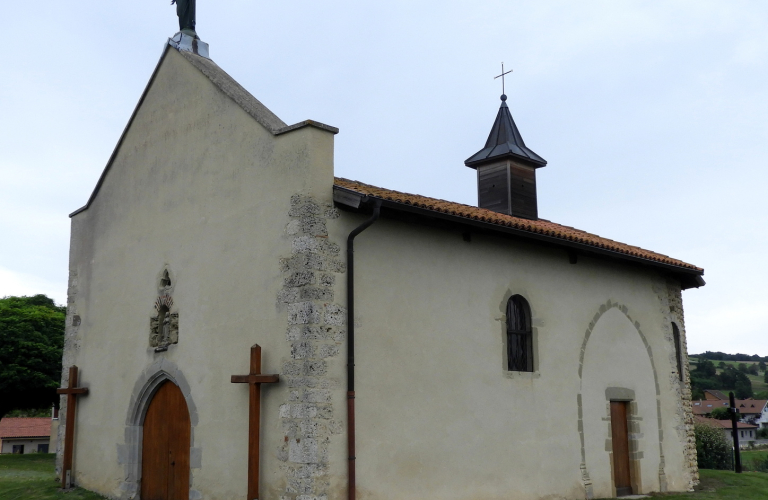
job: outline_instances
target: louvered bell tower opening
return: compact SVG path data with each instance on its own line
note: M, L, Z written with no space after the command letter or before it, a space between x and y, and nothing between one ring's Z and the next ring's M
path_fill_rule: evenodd
M478 181L478 207L527 219L538 219L536 187L536 169L544 166L548 163L526 146L517 128L506 103L507 95L501 95L502 102L495 121L484 148L465 161L466 166L476 169Z

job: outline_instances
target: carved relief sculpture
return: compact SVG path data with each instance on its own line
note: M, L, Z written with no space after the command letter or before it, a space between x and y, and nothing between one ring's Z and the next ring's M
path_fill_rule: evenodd
M168 295L161 295L156 299L155 304L156 315L150 318L150 347L155 349L156 352L166 351L170 345L178 343L179 333L179 316L178 312L171 312L173 301L172 297Z
M170 344L170 313L166 312L164 317L162 330L162 334L160 338L160 343L166 345Z

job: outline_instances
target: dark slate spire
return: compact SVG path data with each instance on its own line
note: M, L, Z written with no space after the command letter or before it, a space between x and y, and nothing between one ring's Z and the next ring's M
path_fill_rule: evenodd
M465 161L465 165L472 168L489 161L500 160L505 158L516 159L537 168L545 166L548 162L526 147L521 135L512 117L506 102L507 97L504 93L501 97L502 103L484 148Z

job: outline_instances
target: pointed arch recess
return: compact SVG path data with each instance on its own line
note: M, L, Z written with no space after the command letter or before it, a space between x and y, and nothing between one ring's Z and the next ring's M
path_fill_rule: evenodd
M622 313L634 327L643 342L650 361L654 380L658 429L658 437L660 458L659 467L659 482L661 492L666 491L665 462L663 448L663 433L661 409L660 387L651 347L641 328L640 323L632 318L626 305L610 300L600 306L585 332L580 351L578 372L579 384L579 391L577 395L578 419L578 429L580 437L581 459L581 474L587 498L593 498L592 486L586 463L586 456L584 432L582 397L582 378L584 359L586 348L593 330L602 316L611 309L616 309Z
M200 469L202 462L202 450L195 446L195 429L198 423L198 413L191 395L191 391L183 372L171 361L161 358L144 370L137 379L128 406L128 411L125 422L125 443L117 445L118 463L124 466L124 473L125 481L120 484L120 500L126 500L136 498L139 490L141 471L141 463L144 419L150 402L161 385L166 382L170 382L178 386L184 397L189 411L191 427L190 438L190 469ZM202 498L201 494L197 491L190 489L190 498Z

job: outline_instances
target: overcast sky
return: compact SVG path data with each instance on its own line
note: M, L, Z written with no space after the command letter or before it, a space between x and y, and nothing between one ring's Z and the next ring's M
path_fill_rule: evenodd
M714 350L768 355L768 299L765 250L768 245L768 4L763 1L418 1L198 0L198 33L210 46L211 58L288 124L311 118L337 127L335 167L337 175L393 189L476 205L476 174L462 163L483 146L499 106L501 62L514 71L507 79L508 103L527 145L550 163L537 173L540 217L672 256L705 268L706 287L683 292L689 353ZM0 296L44 293L66 304L70 212L85 204L158 60L166 39L179 29L174 9L167 0L97 1L17 2L4 4L3 55L0 86Z

